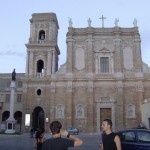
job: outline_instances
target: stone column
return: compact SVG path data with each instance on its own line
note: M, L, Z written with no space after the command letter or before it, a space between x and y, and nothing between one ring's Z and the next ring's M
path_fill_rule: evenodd
M55 51L53 49L52 54L52 74L55 74L56 65L55 67L56 64L55 61L56 63Z
M29 51L27 51L26 66L26 75L30 74L29 73Z
M56 112L55 107L56 107L55 104L55 100L56 90L56 86L54 81L52 81L51 84L50 88L51 92L50 97L50 112L49 121L51 122L55 120L55 110Z
M47 62L47 75L49 76L50 75L52 70L51 71L51 67L52 69L51 64L52 66L51 61L52 61L51 58L51 51L48 51Z
M141 53L141 42L140 44L141 40L139 39L135 39L133 40L134 42L134 54L136 55L133 55L135 63L134 61L136 69L137 72L142 72L142 66L143 68L142 64L143 65Z
M87 131L90 132L94 132L94 104L93 100L94 102L93 95L94 97L93 92L93 81L88 81L87 86L88 86L87 89L87 103L88 101L87 106Z
M73 54L74 56L73 50L73 46L74 42L73 38L71 34L70 33L67 37L67 69L66 67L67 73L72 74L73 68Z
M6 133L15 133L15 127L16 121L13 116L14 114L14 104L15 92L16 84L15 86L15 81L13 80L12 79L10 87L11 91L10 100L10 115L8 119L6 120L7 124L7 128L5 132Z
M93 42L92 35L88 35L87 46L87 51L88 49L87 54L87 67L88 73L92 73L93 71ZM89 62L89 60L90 60L90 61Z
M142 116L141 111L142 113L142 108L141 108L143 100L144 100L144 94L143 96L144 91L143 82L142 81L138 81L137 84L137 101L138 105L136 106L138 106L137 111L137 120L139 125L142 121L141 114Z
M73 100L73 87L72 83L73 85L72 81L68 81L67 85L66 96L66 101L67 99L66 106L66 120L67 118L66 122L66 126L69 127L73 126L73 117L74 119L73 112L72 102Z
M34 52L30 51L29 56L29 75L32 76L33 74L33 53Z
M116 83L116 90L117 88L116 95L116 101L115 99L116 103L117 101L116 106L117 104L115 112L115 116L114 119L115 117L114 123L115 121L116 126L114 126L114 130L124 129L125 127L125 119L126 117L125 112L126 108L125 110L124 94L123 82L120 80L119 79ZM118 112L120 113L117 113Z

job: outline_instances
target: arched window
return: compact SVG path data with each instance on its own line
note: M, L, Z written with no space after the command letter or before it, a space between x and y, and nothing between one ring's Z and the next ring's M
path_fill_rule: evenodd
M15 120L17 120L17 123L20 124L21 124L22 120L22 112L20 111L16 111L14 115Z
M39 41L44 41L45 39L45 31L43 30L42 29L39 33Z
M44 64L43 60L38 60L37 63L37 72L39 73L43 73L44 69Z
M10 113L8 112L10 111L5 111L4 113L3 111L2 117L2 121L6 121L8 118Z

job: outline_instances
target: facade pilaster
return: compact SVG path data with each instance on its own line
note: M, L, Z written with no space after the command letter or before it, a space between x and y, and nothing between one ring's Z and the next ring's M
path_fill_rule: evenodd
M139 39L135 39L133 40L134 44L134 48L135 54L133 57L134 57L134 61L136 61L136 64L135 62L136 65L135 64L136 69L137 72L142 72L142 63L141 50L141 45L140 47L141 43L141 40Z
M123 57L121 50L121 40L119 36L115 36L117 37L114 39L115 53L114 55L115 55L114 59L115 63L114 61L115 69L114 67L115 71L116 72L122 72L122 62L123 64L122 59L123 61L122 57Z
M69 34L67 38L67 73L72 73L73 71L73 53L74 55L73 51L74 39L71 37L73 36Z
M141 123L142 120L141 115L142 110L141 105L142 107L142 103L144 100L144 89L143 82L141 81L137 81L137 101L138 105L136 106L138 106L137 110L137 114L138 118L137 116L138 123Z
M117 104L115 114L116 117L115 118L116 122L115 120L116 124L115 122L116 126L114 128L116 129L114 130L124 129L125 127L125 116L126 118L124 111L125 113L125 108L124 93L124 89L123 82L120 80L119 79L116 83L116 102L117 100L116 106ZM117 113L118 112L120 113Z
M29 72L29 51L27 51L26 66L26 73L28 76Z
M52 59L51 54L52 56L51 51L48 51L47 62L47 75L49 76L50 75L52 70L51 69L51 64L52 66L51 61L51 57Z
M93 71L93 41L92 36L90 33L88 36L87 42L86 40L87 44L87 51L88 49L87 54L87 67L88 73L94 72ZM90 61L89 62L89 60L90 60Z
M55 67L56 55L55 57L56 54L54 50L52 52L52 74L55 74L56 65Z
M73 103L72 105L73 95L73 85L72 81L68 81L67 83L66 98L67 102L66 103L66 126L69 127L73 125L73 117L74 119L73 112L73 105L72 107Z
M50 111L49 122L51 122L55 120L55 110L56 112L55 108L56 110L55 102L56 88L56 84L53 80L50 85L50 93L51 91L50 98Z
M33 51L30 51L29 58L30 63L29 66L29 75L32 76L33 74Z
M94 130L94 101L93 103L94 99L93 88L94 88L93 83L93 81L88 81L87 86L87 102L88 100L87 107L87 131L89 132L93 132Z

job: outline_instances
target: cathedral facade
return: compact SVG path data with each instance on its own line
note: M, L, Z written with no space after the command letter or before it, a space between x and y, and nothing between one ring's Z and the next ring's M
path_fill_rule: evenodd
M141 41L139 31L135 21L134 26L130 28L120 28L116 19L115 27L109 28L95 28L91 26L91 22L89 19L87 28L74 28L72 25L72 21L70 20L66 39L67 51L67 56L66 63L62 65L58 68L58 63L60 51L57 40L59 27L57 18L54 13L35 13L30 20L30 34L29 41L26 45L27 49L26 72L25 74L16 74L16 80L17 84L16 91L16 98L14 112L14 117L18 122L22 131L28 131L32 128L35 129L39 127L44 127L47 131L50 122L54 120L58 120L62 122L64 128L74 126L78 128L82 132L96 132L101 130L101 123L103 119L108 118L112 119L114 130L118 130L135 127L142 121L141 114L142 103L146 99L150 97L150 70L148 66L142 62L141 53ZM1 81L0 90L1 98L0 102L1 120L3 127L9 113L9 86L10 74L0 74ZM18 103L19 98L20 98L20 102ZM16 112L18 112L16 116L15 115Z

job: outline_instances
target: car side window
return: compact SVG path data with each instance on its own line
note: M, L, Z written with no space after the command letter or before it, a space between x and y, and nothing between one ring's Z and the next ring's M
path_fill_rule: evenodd
M135 139L135 133L131 131L128 132L123 132L121 135L121 141L124 142L135 142L136 137Z
M139 142L146 143L150 143L150 133L146 132L139 131L138 133L137 131L138 140Z

